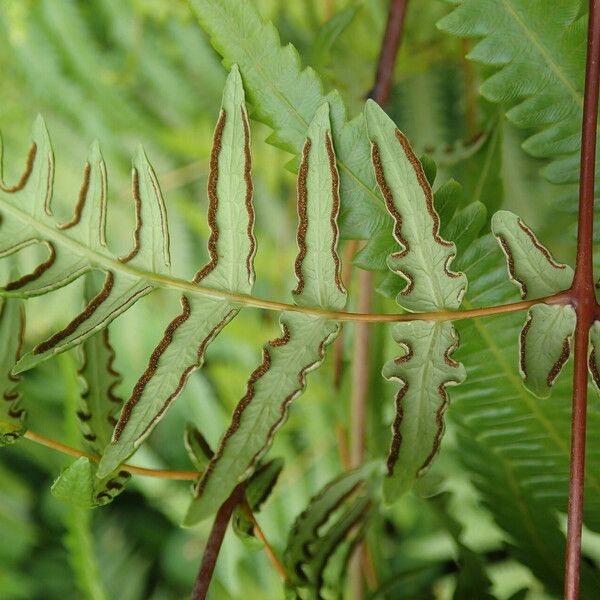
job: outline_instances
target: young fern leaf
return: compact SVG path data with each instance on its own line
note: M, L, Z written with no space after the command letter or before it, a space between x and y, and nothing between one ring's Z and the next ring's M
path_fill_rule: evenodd
M590 342L592 349L589 358L589 369L596 387L600 389L600 321L595 321L591 326L589 335L590 337Z
M324 581L324 573L328 563L335 551L345 539L350 538L350 550L361 534L360 524L363 523L374 501L373 494L379 479L378 475L379 469L374 463L369 463L357 469L343 474L330 482L315 496L311 499L307 507L296 519L290 531L284 557L284 563L290 576L288 585L296 589L302 589L307 595L301 598L320 599ZM351 553L347 552L342 565L343 569Z
M244 98L244 92L238 69L234 65L227 80L223 95L222 108L215 131L208 186L209 204L208 217L211 233L208 244L210 260L196 275L193 281L208 287L249 294L254 281L253 260L256 248L254 233L254 210L252 204L250 133ZM124 406L98 470L98 477L104 477L130 456L150 433L174 400L181 392L189 375L202 364L206 347L239 312L240 306L231 301L208 297L182 295L181 300L182 311L168 325L161 340L151 355L147 368L136 383L129 399Z
M467 287L465 274L452 271L450 265L456 253L454 244L443 239L439 233L439 217L434 207L431 189L420 164L405 138L392 121L376 103L369 101L365 110L368 132L372 146L372 159L379 186L395 222L393 234L402 249L389 257L388 263L391 270L405 279L407 284L397 297L397 302L407 310L433 311L458 308ZM428 467L438 451L444 429L443 416L448 404L446 386L461 383L465 377L464 367L450 357L458 345L458 338L452 322L402 322L393 328L394 337L406 353L387 364L383 371L384 377L402 384L396 396L396 414L392 426L393 437L387 462L388 476L384 482L384 496L389 502L403 494Z
M110 442L113 429L116 422L115 414L121 406L123 400L115 394L115 387L121 383L122 377L114 368L115 353L110 343L108 327L86 339L79 348L82 361L78 372L83 383L83 387L77 412L83 436L91 450L97 454L102 454ZM97 464L86 457L81 457L66 469L52 486L53 494L70 502L72 497L78 505L90 507L107 504L124 489L124 485L131 476L127 471L117 469L102 479L96 478ZM97 273L88 273L85 278L86 302L93 296L99 278Z
M18 389L20 378L11 373L11 369L19 357L23 338L25 319L24 309L21 301L17 299L0 299L0 446L11 444L25 433L24 420L25 412L20 406L21 395Z
M207 466L209 462L214 455L214 453L209 444L201 432L194 426L194 425L187 423L184 435L184 446L192 463L199 471L203 471Z
M519 339L519 368L525 387L538 397L545 398L550 395L551 387L570 354L570 340L575 330L576 316L574 308L569 305L550 305L539 303L530 308ZM507 211L499 211L492 217L492 229L507 259L509 275L511 279L519 288L523 299L541 298L568 289L572 283L573 271L569 266L557 263L546 249L519 217Z
M185 520L185 524L192 525L216 511L234 488L254 470L258 461L267 450L276 431L285 421L289 404L304 391L306 374L319 366L324 357L326 346L334 340L340 329L339 323L316 316L288 311L282 313L280 319L282 336L265 344L263 351L263 361L250 377L246 392L234 411L230 425L222 437L214 456L195 489L195 495ZM295 265L295 271L298 283L293 293L295 302L302 306L317 306L325 309L342 310L346 302L346 292L341 282L340 261L337 252L337 219L339 208L338 176L330 130L328 105L323 105L317 112L309 128L298 178L298 202L299 224L297 238L299 250Z
M84 172L83 182L72 219L58 225L50 212L53 183L53 155L46 128L40 117L34 127L33 140L24 172L17 183L10 186L0 182L0 231L2 238L0 257L10 255L32 244L45 246L48 255L34 270L6 283L0 292L4 296L30 297L58 289L94 268L104 272L104 279L85 309L64 328L34 347L32 351L24 355L15 368L15 372L22 372L49 358L74 346L105 326L153 288L140 272L166 273L169 266L169 244L165 208L155 175L142 149L137 150L133 163L133 193L135 201L136 223L133 248L127 256L117 259L107 250L105 236L107 182L105 166L97 143L92 146Z

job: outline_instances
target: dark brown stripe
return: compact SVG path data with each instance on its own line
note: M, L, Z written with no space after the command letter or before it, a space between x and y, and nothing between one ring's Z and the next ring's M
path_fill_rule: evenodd
M443 382L438 387L438 393L442 401L439 406L436 412L436 422L437 428L431 451L417 471L416 475L421 476L425 470L429 467L433 459L436 455L438 453L445 428L443 417L448 406L449 402L448 394L445 388L448 382Z
M377 144L373 142L372 147L371 155L377 182L383 196L388 211L394 219L394 226L393 233L396 240L403 246L403 250L392 254L392 258L397 259L401 259L409 252L410 248L407 240L403 237L401 232L402 224L402 216L398 211L394 203L393 195L385 179L379 148ZM407 295L411 293L414 287L414 277L405 271L401 271L402 275L407 279L408 283L404 290L399 293L402 295Z
M136 222L134 232L134 245L129 254L124 257L120 257L119 262L126 263L132 260L140 252L140 236L142 224L141 210L142 212L141 199L139 185L139 175L137 169L133 167L132 176L132 187L135 204L135 220Z
M387 473L388 477L392 476L394 472L394 468L399 456L402 441L401 426L404 414L402 403L402 401L408 390L408 384L402 381L403 385L398 391L395 398L395 404L396 410L394 419L392 425L392 438L387 460Z
M595 383L600 390L600 372L597 365L596 358L596 350L593 346L589 359L589 368Z
M514 259L511 252L508 244L505 238L501 235L495 235L507 259L508 270L511 278L520 286L520 294L523 299L527 298L528 290L526 283L517 277L515 269Z
M232 415L232 420L230 425L222 439L217 450L206 469L203 476L198 483L196 491L197 496L202 495L205 487L217 463L223 454L228 441L240 427L242 415L254 397L256 391L255 386L256 382L269 371L271 364L271 356L267 347L263 349L263 359L261 363L253 372L248 380L246 393L243 398L239 401ZM268 342L268 345L275 347L286 345L290 339L290 332L284 322L282 325L282 336Z
M532 323L532 313L529 311L527 315L526 321L520 333L519 338L519 360L521 372L522 372L524 381L527 381L526 358L526 338Z
M250 145L250 132L247 115L243 105L240 107L244 133L244 154L245 158L244 169L244 178L246 187L245 204L248 216L247 234L250 244L248 255L246 259L246 265L249 284L252 284L254 277L253 261L256 250L256 241L254 235L254 231L255 215L253 205L253 183L251 174L252 170L252 163Z
M548 250L541 244L531 229L518 217L517 223L520 228L528 237L531 241L535 248L541 252L543 256L547 259L548 263L555 268L560 269L565 269L566 265L555 262Z
M552 367L547 377L546 383L550 387L554 382L559 373L569 357L570 351L570 344L567 336L563 341L562 349L561 354L558 359Z
M80 222L82 211L86 201L89 188L91 167L89 163L85 163L83 181L82 183L75 208L73 217L66 223L58 225L58 228L62 230L70 228L74 226Z
M332 200L332 208L330 218L330 224L333 234L331 248L331 252L335 267L335 274L334 274L336 286L341 293L346 293L341 278L341 266L340 259L337 252L337 246L339 234L337 220L340 208L339 183L339 176L337 171L335 154L331 138L329 132L327 132L325 141L328 156L329 166L332 182L331 188Z
M54 347L60 342L75 332L79 326L87 320L109 296L114 283L114 277L111 271L107 271L103 287L99 293L91 300L83 311L78 315L62 330L58 332L45 341L37 345L33 350L33 354L40 354Z
M8 283L5 287L5 291L11 291L22 288L29 283L36 280L53 265L56 259L56 251L54 245L50 242L45 242L49 250L49 255L48 259L37 266L34 271L14 281Z
M182 312L175 318L171 322L167 327L160 342L150 356L147 368L135 385L131 396L124 406L114 431L112 439L113 443L118 441L128 421L135 406L138 402L146 385L151 379L158 368L159 359L171 343L176 330L190 317L190 305L188 299L182 295L181 300Z
M148 432L152 430L158 421L181 392L189 375L201 364L207 346L216 336L221 330L233 317L239 311L235 310L230 310L223 318L209 333L202 341L198 348L195 363L187 367L182 373L177 386L173 392L169 395L140 436L141 437L145 436Z
M193 279L193 283L198 283L217 267L218 261L217 245L219 237L219 232L216 218L218 209L218 202L217 187L219 175L219 158L222 146L222 137L226 119L226 113L222 109L215 130L209 168L208 189L209 206L208 211L208 221L211 231L208 242L208 249L210 260L208 264L198 271Z
M296 288L293 290L293 294L299 294L303 291L305 284L304 276L302 270L303 262L307 253L306 236L308 227L307 208L307 189L308 159L312 143L308 137L304 144L301 162L297 180L297 208L299 221L297 232L297 243L299 251L295 261L294 269L297 280Z
M33 142L29 149L24 170L16 184L12 186L6 186L0 179L0 190L9 193L13 193L19 191L24 188L32 172L37 150L37 145Z

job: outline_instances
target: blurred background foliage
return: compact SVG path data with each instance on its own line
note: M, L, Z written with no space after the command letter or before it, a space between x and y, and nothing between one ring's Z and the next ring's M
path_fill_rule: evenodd
M0 15L0 68L5 83L0 89L0 123L6 152L4 168L7 180L19 173L29 144L28 130L37 112L44 115L53 140L57 167L55 202L58 217L68 215L79 188L84 155L93 139L99 139L109 171L109 243L118 253L128 247L133 223L133 203L130 191L130 158L138 142L143 144L161 181L170 221L174 270L177 276L189 278L207 258L206 187L212 131L226 72L185 2L166 0L3 0ZM70 598L136 600L186 598L190 591L210 527L178 528L189 497L188 484L135 476L124 494L108 507L91 511L70 508L50 495L50 483L71 460L25 440L0 452L0 595L4 600ZM396 505L373 516L366 536L372 568L369 599L522 598L557 598L556 585L544 581L544 572L513 548L520 528L494 504L509 512L519 503L534 512L527 495L505 499L507 474L492 472L495 450L475 441L468 403L478 390L454 395L441 455L419 487ZM518 210L562 261L574 256L574 212L556 200L558 192L538 174L543 165L520 150L525 135L505 121L503 109L477 98L477 84L486 73L463 59L470 45L439 31L434 24L451 9L444 1L423 0L410 5L388 110L419 153L431 155L438 164L437 182L457 178L469 200L482 195L479 176L483 167L494 170L498 178L485 204ZM333 387L332 357L311 379L307 393L297 402L269 454L286 460L277 488L258 517L268 538L280 553L293 520L319 488L344 468L349 415L349 363L351 327L344 339L346 372L339 390ZM338 87L352 115L357 113L371 87L387 12L386 0L253 0L257 9L322 77L327 88ZM276 314L247 309L211 344L203 370L194 373L180 398L132 463L159 468L191 469L182 441L185 421L194 421L214 446L245 386L247 375L260 360L261 343L277 333ZM255 121L252 125L258 247L256 296L288 301L293 284L296 217L294 175L285 169L290 156L264 142L270 130ZM78 392L74 358L68 353L27 374L22 387L31 429L73 445L80 444L73 408ZM158 315L172 314L178 296L161 291L138 303L111 327L118 368L125 376L120 391L126 397L165 327ZM213 599L273 599L283 597L281 581L260 548L246 545L229 532L221 552L211 591ZM381 364L394 353L388 326L374 325L368 454L379 458L387 453L394 389L379 376ZM81 285L76 283L59 292L28 301L28 340L41 340L81 304ZM596 535L586 531L585 549L589 568L597 572L600 544ZM379 294L374 301L374 312L395 311L395 303ZM516 335L509 352L511 369L516 373ZM568 410L568 382L557 399ZM552 550L561 564L562 539ZM505 286L499 293L503 300L515 297ZM496 259L489 272L505 275ZM532 545L550 543L531 533ZM598 394L592 393L592 410L598 412ZM489 467L487 485L477 474ZM385 272L376 273L377 286L384 282ZM487 294L491 304L500 296Z

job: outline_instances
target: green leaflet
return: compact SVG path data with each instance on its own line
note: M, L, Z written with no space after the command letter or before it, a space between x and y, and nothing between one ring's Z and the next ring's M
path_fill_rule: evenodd
M458 336L451 322L412 321L396 324L393 330L394 339L405 350L405 354L387 363L382 374L388 379L400 382L401 386L396 397L396 416L392 425L393 437L387 463L388 477L384 482L384 497L390 502L405 493L415 481L429 466L439 449L444 430L443 417L448 404L446 386L461 383L466 375L464 367L452 359L451 355L458 345Z
M340 327L337 322L306 314L287 311L280 316L282 336L265 344L263 351L263 361L250 376L246 393L235 409L230 426L222 437L215 454L197 485L194 498L185 519L185 525L192 525L216 511L238 483L248 477L271 443L276 431L286 420L288 405L304 391L306 374L320 365L327 345L337 336ZM302 306L315 305L327 309L340 310L345 306L346 292L341 283L339 258L337 254L337 217L339 209L338 176L330 131L328 105L323 105L317 112L309 128L298 178L298 204L299 224L297 238L299 251L295 264L297 285L293 292L295 302Z
M430 186L417 159L404 136L378 105L369 101L365 111L368 131L372 146L372 158L379 186L395 222L394 237L401 247L400 251L390 255L388 262L390 269L405 279L407 284L397 297L397 302L405 309L415 311L432 311L458 308L467 287L467 280L464 274L449 269L456 252L455 244L440 237L440 223ZM384 377L400 382L401 386L396 397L396 414L392 426L393 437L387 463L388 477L384 483L384 496L390 502L405 493L430 464L438 451L444 429L443 416L448 403L445 386L462 382L465 376L464 368L450 357L459 343L452 322L413 321L394 326L394 337L406 353L387 364L383 370ZM477 203L464 210L474 210L473 216L463 215L457 218L462 222L474 222L473 231L481 228L481 218L475 215L485 207ZM462 229L468 233L469 226Z
M496 71L481 85L480 92L489 101L510 106L507 116L516 126L538 130L522 144L526 151L536 157L559 158L545 169L545 175L552 181L577 181L578 163L576 155L580 148L580 130L583 102L583 73L585 57L585 16L580 16L581 0L560 0L554 3L552 11L548 11L548 3L543 0L463 0L456 9L438 23L439 28L456 36L482 38L469 52L468 58L491 67Z
M340 174L340 193L342 200L340 220L343 237L369 239L380 229L389 230L390 221L379 196L375 191L375 178L368 163L369 147L365 134L363 117L359 116L350 122L346 121L346 110L338 92L323 93L322 83L312 68L300 69L301 61L295 48L290 45L282 47L278 32L272 24L263 23L255 7L246 0L192 0L191 4L203 28L208 34L215 49L224 57L226 64L237 63L243 75L247 92L254 109L253 116L273 129L269 142L290 152L297 156L301 154L308 127L318 108L326 101L330 106L333 137Z
M432 193L421 166L405 138L393 122L375 102L368 100L365 111L368 133L372 146L372 158L378 184L384 197L389 212L394 218L394 236L402 250L389 256L388 262L390 269L405 278L408 286L397 296L397 301L403 308L413 311L431 311L458 308L466 290L467 282L464 274L451 271L450 266L456 252L455 245L441 238L439 231L439 217L434 207Z
M551 305L539 304L529 309L526 321L520 336L520 370L524 384L532 393L541 398L548 397L553 383L570 355L570 339L575 331L576 317L574 309L569 305ZM544 297L569 288L573 278L573 271L567 265L556 263L546 248L542 246L533 233L519 217L507 211L499 211L492 217L492 230L506 256L510 278L519 288L523 299Z
M234 65L227 80L223 95L222 108L215 131L208 186L209 204L208 217L211 233L208 243L210 261L196 275L193 281L209 287L242 293L250 293L254 280L253 260L256 248L253 230L254 224L254 210L252 204L250 133L244 99L244 92L238 69ZM147 368L138 380L129 399L124 406L98 470L98 477L105 477L129 457L149 434L181 391L192 371L201 366L206 348L228 322L236 316L239 306L230 301L207 297L181 296L182 312L172 320L165 330L163 337L151 355Z
M379 479L378 474L379 468L376 463L369 463L357 469L343 474L330 482L315 496L311 499L307 507L296 519L289 535L283 561L291 578L289 585L294 588L303 590L309 595L301 595L302 598L318 599L322 597L321 592L324 585L324 571L333 554L344 540L350 537L350 551L355 541L360 537L360 529L356 531L357 525L363 522L369 509L373 503L373 494ZM347 551L342 561L341 570L345 568L351 552ZM341 580L341 574L336 580Z
M11 373L11 369L19 357L24 331L24 323L25 315L22 303L19 299L0 299L0 435L0 446L9 445L23 435L25 428L23 422L26 413L20 406L21 395L17 388L20 378Z
M214 453L204 436L194 425L187 423L184 435L184 445L185 447L191 462L199 471L203 471L207 466Z
M84 438L93 452L101 455L110 441L116 419L115 414L122 404L122 399L115 394L114 388L121 383L122 377L114 368L115 353L110 343L108 327L85 340L80 347L81 363L78 373L83 383L77 414ZM116 469L101 480L95 477L97 464L85 458L80 458L63 472L52 487L53 494L76 505L89 507L107 504L122 491L130 476L128 472ZM86 275L86 301L93 295L97 278L93 272Z
M133 161L133 191L136 215L133 248L127 256L115 260L106 247L105 233L106 211L106 170L98 145L93 144L84 171L83 181L72 219L58 225L50 212L53 182L53 156L47 132L42 119L38 118L34 127L33 138L25 169L19 181L11 186L0 184L0 202L2 245L0 257L12 254L29 245L40 244L46 248L47 256L33 271L6 283L0 293L5 296L35 296L60 288L93 268L105 272L104 282L84 310L63 329L37 345L19 361L14 372L21 372L77 344L105 326L154 287L139 272L166 273L170 264L168 234L165 208L155 175L142 149L138 149Z
M590 329L589 338L592 349L589 358L589 369L596 386L600 389L600 322L595 320Z

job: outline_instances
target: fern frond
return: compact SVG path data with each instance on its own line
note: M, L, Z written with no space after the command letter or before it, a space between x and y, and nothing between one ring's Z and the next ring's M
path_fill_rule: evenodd
M253 260L256 249L254 234L254 212L252 201L250 134L244 100L244 92L238 70L235 66L229 75L224 92L221 113L216 127L209 180L209 205L208 218L211 230L208 246L210 261L194 276L194 283L201 283L209 287L244 293L250 293L254 280ZM125 404L114 430L111 444L107 447L98 469L98 477L104 478L128 458L151 432L170 405L181 392L189 375L202 364L206 347L238 313L240 307L231 301L183 295L181 299L182 311L168 325L160 342L151 355L146 369L137 382L129 399Z
M393 233L401 250L390 255L387 261L391 270L406 280L407 284L397 297L397 303L407 310L440 310L458 307L466 290L467 280L465 274L452 271L450 267L456 252L455 244L440 237L440 222L434 204L432 191L421 166L406 139L377 104L369 100L365 112L372 149L372 158L379 186L395 223ZM451 322L432 322L417 321L398 324L394 329L394 339L406 352L387 364L383 373L386 378L398 381L401 385L396 397L396 414L392 427L393 438L388 458L388 477L383 484L387 501L394 500L409 489L416 478L426 470L438 451L444 429L443 417L448 403L446 386L459 383L465 378L464 367L452 359L451 355L458 345L458 338Z
M523 143L524 150L536 157L555 159L544 171L548 180L558 182L578 182L578 154L580 147L580 129L583 106L583 70L585 55L585 17L581 15L581 0L563 0L553 4L552 10L548 11L548 3L543 0L465 0L438 24L439 28L456 36L481 38L468 54L468 58L490 67L495 71L481 86L480 92L487 100L510 107L506 115L516 126L537 131Z
M282 336L266 344L263 350L263 361L250 377L246 393L235 408L230 426L224 434L215 453L195 490L195 496L184 522L190 526L215 511L229 495L235 486L253 471L258 461L268 448L276 431L286 419L289 404L304 391L306 374L319 366L324 357L326 347L334 340L340 329L340 324L324 318L287 311L280 316ZM311 305L339 310L345 306L346 292L341 281L340 261L337 254L339 197L338 178L330 130L328 105L323 105L317 112L309 128L298 178L298 202L299 224L297 238L299 251L295 264L297 285L293 293L296 303L303 306Z
M375 233L382 229L389 231L390 219L376 190L374 175L369 163L369 145L365 133L362 115L348 122L342 100L338 92L324 93L321 80L311 67L302 69L300 57L293 45L282 46L278 32L272 24L263 22L254 6L246 0L193 0L192 6L203 28L208 34L214 47L224 58L226 64L238 63L242 73L248 96L254 108L252 116L273 129L269 142L292 153L298 158L301 154L308 126L319 107L326 101L330 106L332 133L340 175L340 193L342 200L340 215L340 226L343 237L370 240Z
M21 395L18 389L20 377L13 375L11 371L19 357L23 340L25 315L23 306L21 301L17 299L0 299L0 446L8 445L22 436L25 431L24 423L25 413L24 409L20 407Z

